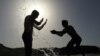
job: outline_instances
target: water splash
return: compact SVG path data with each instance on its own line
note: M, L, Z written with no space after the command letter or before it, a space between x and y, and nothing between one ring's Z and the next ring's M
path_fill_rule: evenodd
M45 53L43 54L46 56L58 56L53 50L53 48L44 48L46 49L42 49L40 50Z
M49 49L53 55L53 56L57 56L53 49Z
M41 49L42 53L43 51L45 56L50 56L44 51L46 50L42 50Z

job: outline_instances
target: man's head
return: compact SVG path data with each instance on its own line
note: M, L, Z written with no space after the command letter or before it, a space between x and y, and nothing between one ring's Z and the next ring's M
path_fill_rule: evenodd
M31 14L32 18L37 18L39 14L40 13L36 10L33 10Z
M68 21L66 20L62 20L62 23L63 27L68 27Z

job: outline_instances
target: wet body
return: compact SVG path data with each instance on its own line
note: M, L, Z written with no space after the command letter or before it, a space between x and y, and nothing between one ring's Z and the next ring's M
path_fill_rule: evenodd
M74 46L77 48L81 47L80 46L80 44L82 40L81 38L77 33L73 27L74 26L68 25L68 21L66 20L62 20L62 26L65 28L61 31L52 30L51 33L53 34L57 34L58 36L62 36L66 33L71 36L71 40L69 42L66 47L68 53Z
M24 23L24 31L22 37L23 43L24 41L25 52L25 56L31 56L32 52L32 41L33 27L34 27L39 30L40 30L44 27L45 23L46 25L47 19L44 24L39 27L38 25L40 25L43 21L43 17L40 22L36 21L35 19L38 17L39 13L37 10L34 10L31 15L26 16Z

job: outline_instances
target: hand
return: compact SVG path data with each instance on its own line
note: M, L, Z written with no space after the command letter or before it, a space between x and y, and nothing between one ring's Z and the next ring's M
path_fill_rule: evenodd
M47 18L46 21L44 22L47 22Z
M40 22L43 22L44 18L42 18Z
M44 24L48 23L47 22L47 18L45 22Z
M46 20L42 26L40 27L44 27L44 26L47 22L47 18Z
M62 34L61 33L57 33L58 36L62 36Z
M42 20L44 19L43 17Z
M56 31L55 30L51 30L52 35L53 34L56 34Z

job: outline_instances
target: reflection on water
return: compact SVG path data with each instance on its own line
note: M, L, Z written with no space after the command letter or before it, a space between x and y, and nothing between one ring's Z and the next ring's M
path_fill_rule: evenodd
M54 50L50 48L46 48L48 49L43 50L45 49L40 50L45 53L43 54L46 56L68 56L66 55L60 55L54 52ZM100 54L95 54L97 53L93 54L85 54L85 56L100 56ZM77 55L73 54L75 55L69 55L72 56L82 56L82 54L75 54Z
M100 54L87 54L84 56L100 56ZM73 56L83 56L81 54L79 55L70 55ZM65 56L66 56L66 55L65 54Z
M86 54L86 56L100 56L100 54ZM69 55L72 56L83 56L81 54L79 55ZM59 56L68 56L66 55L56 55Z

